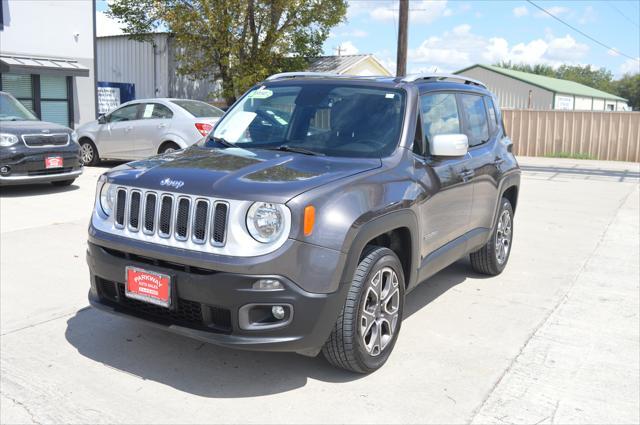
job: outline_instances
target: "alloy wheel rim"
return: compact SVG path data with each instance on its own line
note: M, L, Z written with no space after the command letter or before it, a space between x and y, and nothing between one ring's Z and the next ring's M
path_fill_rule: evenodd
M495 244L496 258L499 264L503 264L506 260L509 254L512 232L511 216L508 210L504 210L502 213L498 222Z
M362 301L359 325L359 330L361 341L368 354L374 357L380 355L393 339L397 329L400 301L399 281L396 273L391 267L385 267L374 273L368 284Z
M91 162L93 158L93 150L90 144L86 143L81 146L81 157L83 164L87 164Z
M168 153L175 152L175 149L170 147L168 149L167 147L164 151L164 153Z

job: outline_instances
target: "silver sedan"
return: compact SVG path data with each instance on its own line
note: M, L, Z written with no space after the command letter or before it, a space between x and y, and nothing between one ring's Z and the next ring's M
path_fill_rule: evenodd
M130 101L121 105L116 109L94 121L82 125L76 130L81 148L81 160L86 165L93 165L103 159L126 160L142 159L160 153L164 153L188 147L207 135L213 126L225 112L204 102L192 100L157 98Z

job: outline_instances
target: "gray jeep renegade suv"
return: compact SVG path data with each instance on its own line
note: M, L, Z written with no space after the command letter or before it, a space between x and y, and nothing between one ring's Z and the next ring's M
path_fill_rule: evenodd
M469 253L474 271L495 276L503 271L510 255L520 172L493 96L480 82L454 75L421 75L402 78L354 77L307 73L276 74L253 88L234 104L206 138L188 149L125 164L105 173L98 182L95 207L90 224L87 257L91 276L90 303L101 310L138 319L199 340L226 346L255 350L288 351L314 356L321 352L335 366L364 374L383 366L394 346L401 327L405 295L428 277Z

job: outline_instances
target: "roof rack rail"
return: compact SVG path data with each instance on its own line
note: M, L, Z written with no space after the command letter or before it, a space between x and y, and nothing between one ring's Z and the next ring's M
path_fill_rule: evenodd
M428 74L425 73L421 74L414 74L403 77L401 81L405 82L426 81L431 80L435 81L448 80L453 80L460 81L466 84L476 85L481 87L486 88L485 84L479 81L462 75L450 74Z
M332 78L355 79L368 79L385 78L385 76L378 75L370 76L360 76L356 75L342 74L319 72L313 72L304 71L300 72L287 72L275 74L267 77L265 81L271 81L283 79L306 78Z
M333 73L311 72L286 72L274 74L266 78L266 81L270 81L282 79L301 78L332 78L341 77L341 75Z

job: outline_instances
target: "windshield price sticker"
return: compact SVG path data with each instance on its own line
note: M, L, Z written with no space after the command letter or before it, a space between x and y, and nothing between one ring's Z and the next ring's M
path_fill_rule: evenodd
M274 94L273 93L270 89L261 88L254 91L249 94L249 98L254 99L265 99L270 97Z

